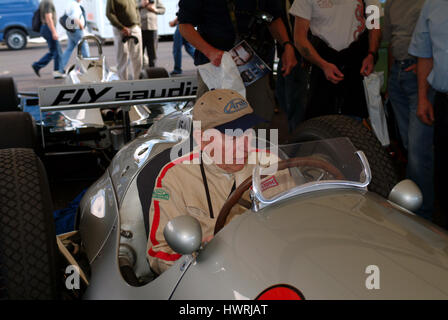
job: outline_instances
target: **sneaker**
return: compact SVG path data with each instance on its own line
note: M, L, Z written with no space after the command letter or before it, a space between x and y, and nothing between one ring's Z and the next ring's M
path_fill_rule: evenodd
M58 71L53 71L53 78L56 79L61 79L66 77L66 75L65 74Z
M170 76L179 75L183 74L182 73L182 71L173 70L170 74Z
M40 77L39 68L37 68L34 64L31 66L34 71L35 74L39 77Z

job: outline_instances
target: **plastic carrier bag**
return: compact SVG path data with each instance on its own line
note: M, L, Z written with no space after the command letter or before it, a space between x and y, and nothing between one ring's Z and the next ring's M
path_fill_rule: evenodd
M363 81L366 99L367 106L370 119L371 125L376 136L382 145L382 146L386 146L390 145L390 141L385 113L380 92L384 82L384 72L375 72L366 77L365 76Z
M202 78L204 82L210 90L217 89L231 89L236 91L244 97L246 97L246 90L238 69L234 61L229 53L225 52L222 57L221 64L218 68L211 63L209 63L199 66L199 71Z

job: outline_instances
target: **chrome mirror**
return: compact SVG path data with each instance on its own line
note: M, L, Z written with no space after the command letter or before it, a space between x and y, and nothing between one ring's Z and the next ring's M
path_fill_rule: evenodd
M422 204L423 200L423 196L421 191L419 188L412 180L407 179L398 183L391 191L388 198L389 200L410 211L414 212L420 208Z
M202 230L199 222L194 218L190 216L184 215L185 216L180 216L173 219L168 222L164 229L164 236L169 246L176 252L182 254L191 254L198 251L200 248L202 240Z

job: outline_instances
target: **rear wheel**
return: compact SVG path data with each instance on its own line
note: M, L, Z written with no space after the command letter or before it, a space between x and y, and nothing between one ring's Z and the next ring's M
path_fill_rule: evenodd
M141 79L150 79L163 78L167 78L169 77L169 73L168 72L165 68L157 67L148 67L142 71L141 75Z
M9 49L14 50L20 50L26 47L27 43L27 37L25 32L19 29L11 29L6 33L5 40L7 45Z
M0 298L7 299L54 299L58 298L57 252L55 231L52 213L52 202L44 167L32 149L2 149L0 153Z
M0 91L1 95L0 106L0 112L9 111L18 111L19 109L18 107L20 102L18 96L17 88L13 78L9 77L0 77Z
M387 198L391 190L398 182L398 176L393 164L392 160L384 148L383 148L373 132L366 128L363 124L358 121L346 116L336 115L331 115L311 119L298 126L293 136L291 143L311 141L335 138L340 137L348 137L354 145L356 149L363 151L368 159L372 174L372 180L368 188L369 190L379 194L384 197Z
M0 114L0 149L15 148L24 148L37 149L37 131L34 120L30 114L26 112L4 112Z

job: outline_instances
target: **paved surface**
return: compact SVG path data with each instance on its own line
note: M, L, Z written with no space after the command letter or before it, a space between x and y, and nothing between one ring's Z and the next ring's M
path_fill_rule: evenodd
M13 77L16 82L19 91L26 92L35 92L39 86L55 85L63 83L65 80L52 78L53 62L52 62L40 71L41 76L40 78L35 75L31 65L33 62L39 60L48 50L46 43L29 43L26 49L18 51L14 51L8 50L4 44L0 44L0 77ZM166 68L169 72L173 70L174 63L172 55L172 41L159 41L157 66ZM190 75L195 74L196 70L191 57L183 49L183 67L184 75ZM106 57L108 63L111 67L116 65L114 48L112 44L103 45L103 53ZM75 61L76 49L72 55L71 59L68 64L68 66L72 65ZM97 54L96 49L92 44L91 49L91 54ZM62 42L62 50L64 51L66 46L66 42Z

